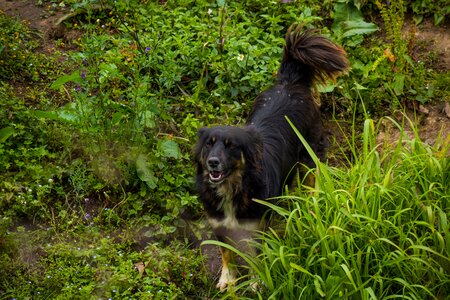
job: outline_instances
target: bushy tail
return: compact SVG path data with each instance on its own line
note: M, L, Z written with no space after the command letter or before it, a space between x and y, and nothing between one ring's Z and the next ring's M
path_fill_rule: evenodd
M315 82L323 82L329 78L333 79L348 68L348 61L346 57L346 53L342 48L335 44L325 37L318 34L316 30L308 30L302 31L301 26L297 26L294 30L292 25L286 35L286 43L284 49L283 59L278 72L278 81L282 83L301 83L310 86Z

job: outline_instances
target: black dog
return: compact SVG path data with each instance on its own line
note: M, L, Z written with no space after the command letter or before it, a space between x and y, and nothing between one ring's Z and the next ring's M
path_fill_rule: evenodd
M286 115L301 133L320 159L325 159L327 141L321 120L319 110L314 100L311 90L315 82L323 82L328 78L333 78L348 67L345 51L326 38L317 34L313 29L302 32L298 26L295 30L288 29L283 57L278 73L277 84L257 97L245 127L237 127L223 126L199 129L199 140L194 150L194 157L197 168L196 182L199 195L207 214L208 220L215 234L220 241L237 244L252 231L262 229L262 220L267 208L251 199L265 199L281 195L284 184L289 184L294 176L293 167L299 164L314 168L314 163L286 119ZM235 270L228 264L233 260L231 251L222 247L222 272L217 287L222 291L235 281Z

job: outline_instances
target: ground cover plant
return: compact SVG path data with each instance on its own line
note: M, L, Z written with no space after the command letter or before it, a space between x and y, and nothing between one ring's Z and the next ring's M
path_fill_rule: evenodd
M283 231L273 230L265 234L260 248L262 253L257 259L243 254L257 276L246 281L238 288L247 288L257 280L264 287L260 299L294 299L298 298L357 299L401 298L416 299L444 299L448 296L450 287L449 230L449 203L450 191L447 183L450 175L449 144L441 142L433 146L424 144L417 134L411 139L403 135L395 144L377 143L376 127L373 120L368 119L364 124L362 153L358 155L352 140L348 141L353 149L354 161L346 167L336 168L320 164L317 188L309 192L281 197L279 206L267 203L282 218L286 225Z
M406 18L422 23L431 17L435 24L445 25L449 7L430 1L417 0L392 2L366 1L143 1L46 0L28 1L25 10L38 11L43 18L18 19L0 4L0 50L0 270L0 299L89 298L178 299L235 297L310 298L444 298L449 293L448 196L448 138L442 134L439 144L428 146L416 135L413 139L403 137L390 146L374 140L381 122L364 120L390 114L392 110L426 105L449 97L449 70L436 68L437 53L427 51L417 54L421 47L412 31L405 31ZM322 166L317 192L292 191L275 207L286 229L267 234L260 257L247 259L260 277L260 295L243 291L253 279L224 295L214 290L215 270L207 262L215 257L198 244L210 234L202 221L202 212L193 189L191 150L198 128L207 125L239 125L246 116L254 97L273 82L281 53L284 31L294 22L319 29L346 49L353 68L346 77L320 88L324 118L341 120L353 130L343 130L349 142L339 141L330 154L332 167ZM51 24L49 33L38 26Z

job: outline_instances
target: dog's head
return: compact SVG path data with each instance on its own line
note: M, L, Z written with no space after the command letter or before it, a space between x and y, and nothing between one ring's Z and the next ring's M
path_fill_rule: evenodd
M198 132L199 140L194 150L194 157L199 173L207 178L210 184L214 185L218 185L230 178L239 176L247 167L258 168L262 152L262 142L258 132L253 129L248 127L242 128L227 126L220 126L211 128L201 128Z

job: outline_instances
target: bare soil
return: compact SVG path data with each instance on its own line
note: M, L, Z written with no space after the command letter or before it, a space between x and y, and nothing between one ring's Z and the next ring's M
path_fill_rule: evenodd
M0 9L6 14L11 16L16 17L22 20L26 20L30 22L33 29L41 30L49 27L49 23L51 23L51 18L47 19L52 13L47 6L47 10L44 6L36 6L36 1L24 0L0 0Z
M408 19L404 27L404 33L408 35L412 35L412 42L413 46L412 53L414 59L419 60L431 61L430 66L433 69L445 72L450 70L450 22L449 20L445 23L438 26L434 26L431 20L427 20L416 26L411 20L413 19ZM435 57L430 59L430 55Z
M65 7L47 2L42 5L37 5L37 0L0 0L0 12L4 12L5 14L19 19L27 24L40 38L39 48L37 50L44 53L50 54L59 47L59 50L68 50L67 45L55 43L57 39L61 39L65 42L69 42L82 34L74 30L67 30L59 21L62 17L69 13L69 10ZM60 49L65 46L67 48Z
M406 112L398 112L391 117L400 125L404 124L403 129L403 135L402 139L414 139L416 134L411 125L414 124L418 131L417 133L422 141L439 149L450 142L450 102L446 102L433 105L421 106L415 111L410 110ZM384 143L395 145L400 138L401 133L394 123L385 118L382 122L382 127L377 137L377 143L381 144Z
M62 17L63 13L61 10L51 6L37 6L36 3L38 1L30 0L0 0L0 9L8 15L19 18L19 19L28 21L31 25L31 28L38 30L45 33L51 28L58 18Z

